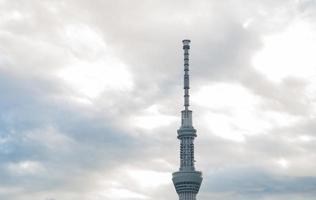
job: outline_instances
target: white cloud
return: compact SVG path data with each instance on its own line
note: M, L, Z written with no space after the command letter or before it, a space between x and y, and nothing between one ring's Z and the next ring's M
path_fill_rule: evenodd
M294 77L305 78L316 77L316 62L314 58L314 53L316 50L316 31L312 24L299 17L294 22L290 23L284 31L265 36L263 38L263 49L257 53L253 60L254 67L274 81L280 81L285 78L290 76Z
M9 163L7 166L7 168L11 174L12 173L14 176L19 175L33 175L42 173L45 169L45 167L39 162L38 161L26 160L27 161L23 161L15 163Z
M130 170L130 169L126 172L128 172L128 176L129 176L134 180L136 184L139 184L141 188L148 188L146 187L152 188L167 184L169 184L171 179L171 174L167 172L159 172L151 170L144 169L140 169Z
M79 95L82 95L92 99L98 97L102 92L110 90L131 90L133 87L133 82L132 75L127 66L110 51L99 32L92 29L86 25L81 24L77 25L72 25L66 26L65 30L61 34L65 44L70 50L73 56L69 60L66 65L57 72L57 76L74 88L74 90L79 92Z
M78 60L76 59L68 66L62 69L58 73L58 77L66 81L74 90L79 92L79 94L87 97L93 99L99 96L103 92L114 90L130 91L133 87L133 82L132 77L126 66L118 61L110 60L101 60L86 62L88 61Z
M111 199L117 200L128 199L148 199L148 197L144 195L131 191L127 189L121 188L109 188L111 189L107 189L104 191L99 191L97 194L98 198L95 199L97 200L106 198L110 200Z
M131 126L138 127L146 130L150 130L154 129L158 127L166 126L170 124L175 122L178 119L174 116L160 113L158 105L152 105L144 110L143 114L138 115L134 116L131 117L130 122Z
M203 118L203 122L212 133L220 137L237 141L244 141L244 135L250 135L264 133L265 129L272 127L267 121L262 118L262 115L257 115L258 111L258 107L261 99L252 94L245 88L235 84L219 83L215 83L212 85L203 87L198 93L194 95L193 102L210 110L209 112L206 112Z
M289 167L289 162L284 158L280 158L277 162L277 164L281 167L285 169Z
M171 170L178 170L178 143L176 136L182 103L182 56L181 41L184 35L192 40L191 58L192 62L192 90L191 95L195 127L198 131L197 163L201 163L205 175L199 198L204 200L214 196L218 199L253 199L254 190L259 199L269 199L282 200L292 194L296 197L301 193L314 197L315 157L315 128L314 124L316 92L314 59L315 31L305 11L314 11L310 2L302 9L299 2L294 0L278 1L203 1L144 1L134 2L121 0L113 1L94 0L90 1L0 1L0 114L0 200L82 199L86 200L113 199L175 199L176 195L171 180ZM229 165L224 174L229 178L207 176L212 172ZM247 170L241 174L233 170L242 164ZM281 181L282 188L278 187L278 181L283 174L290 178ZM255 174L249 174L254 165L258 168Z

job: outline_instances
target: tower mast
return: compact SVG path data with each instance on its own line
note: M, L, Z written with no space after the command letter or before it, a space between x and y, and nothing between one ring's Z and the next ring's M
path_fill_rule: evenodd
M190 90L189 83L189 58L190 40L183 40L184 58L184 104L185 110L188 110L189 104L189 88Z
M196 196L199 190L202 180L202 173L195 170L194 150L194 139L197 135L196 136L196 131L193 127L192 122L192 112L189 108L189 58L190 40L185 40L181 41L183 42L184 58L184 110L181 111L181 125L177 132L178 132L178 137L177 137L180 141L180 166L179 171L173 173L173 178L172 178L176 191L179 196L179 200L196 200Z

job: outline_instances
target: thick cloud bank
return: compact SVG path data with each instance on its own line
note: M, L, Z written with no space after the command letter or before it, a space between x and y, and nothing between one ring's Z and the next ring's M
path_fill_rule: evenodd
M9 0L0 0L0 200L101 200L177 199L171 180L171 172L178 169L178 143L175 130L179 127L182 104L182 58L181 39L188 38L192 40L191 59L192 90L191 94L194 125L198 132L196 143L197 168L204 172L204 179L198 199L236 200L310 200L315 198L316 184L315 111L316 91L316 62L314 54L316 50L316 4L311 0L270 0L184 1L70 0L65 1L31 0L27 1Z

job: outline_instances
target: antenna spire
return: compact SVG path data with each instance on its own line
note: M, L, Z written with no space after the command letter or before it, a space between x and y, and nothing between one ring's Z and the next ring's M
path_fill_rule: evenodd
M189 70L189 54L190 44L190 40L186 39L182 41L183 45L184 55L184 106L186 111L188 110L189 104Z

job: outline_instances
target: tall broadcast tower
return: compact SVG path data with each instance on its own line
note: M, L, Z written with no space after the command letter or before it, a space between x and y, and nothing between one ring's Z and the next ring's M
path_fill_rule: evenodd
M189 58L190 40L183 40L184 58L184 110L181 111L182 118L181 122L181 126L178 130L178 135L177 137L180 141L180 166L179 171L173 173L173 178L172 178L176 191L179 196L179 200L196 200L196 196L199 190L202 180L202 173L195 170L194 161L194 139L197 135L196 136L196 131L192 125L192 112L189 108Z

